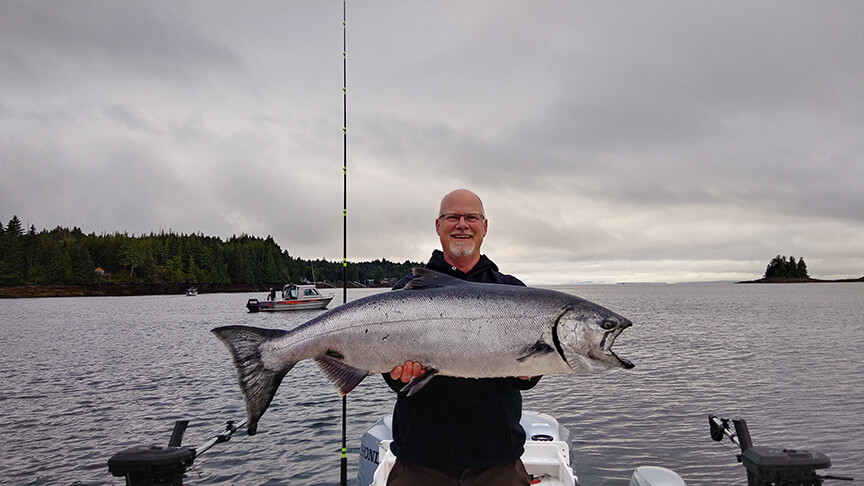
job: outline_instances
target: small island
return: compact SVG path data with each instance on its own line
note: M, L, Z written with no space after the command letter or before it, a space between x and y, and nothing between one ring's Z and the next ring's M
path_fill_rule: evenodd
M786 256L778 255L771 260L767 267L763 278L757 280L737 282L738 283L823 283L850 282L864 282L864 276L857 279L824 280L811 278L808 274L807 266L803 258L796 260L794 256L790 256L787 260Z

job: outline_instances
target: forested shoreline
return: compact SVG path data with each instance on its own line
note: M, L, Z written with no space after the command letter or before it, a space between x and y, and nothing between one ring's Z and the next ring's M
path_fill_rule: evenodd
M227 291L255 290L291 282L313 282L341 287L343 278L343 263L320 260L307 260L293 257L269 236L265 238L243 234L225 239L199 234L179 234L164 232L136 236L123 233L86 234L78 227L37 231L33 225L25 231L16 214L6 225L0 224L0 294L12 287L73 287L72 295L128 295L124 292L149 293L174 293L188 285ZM372 262L347 263L347 279L352 286L384 285L410 272L411 268L423 264L408 261L397 263L383 259Z
M322 286L342 287L343 264L322 259L308 260L293 257L269 236L264 238L243 234L224 239L199 234L152 233L138 236L121 233L86 234L78 227L37 231L32 224L26 232L16 214L6 225L0 224L0 297L30 297L53 296L173 294L181 293L189 286L196 286L202 292L244 292L264 290L291 282L296 283L314 282ZM348 286L390 286L398 279L423 263L406 261L398 263L382 260L346 264ZM805 260L778 255L768 264L763 278L748 283L827 282L810 278ZM863 282L863 278L838 281Z

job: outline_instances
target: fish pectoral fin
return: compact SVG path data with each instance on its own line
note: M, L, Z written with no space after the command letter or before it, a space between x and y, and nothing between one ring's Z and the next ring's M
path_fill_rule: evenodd
M406 396L411 396L421 390L439 371L433 367L427 367L427 371L423 375L411 379L400 391L400 393L406 393Z
M347 364L343 361L328 354L315 359L316 363L328 377L337 387L342 395L346 395L362 381L370 373L366 370L361 370L353 367Z
M518 362L522 362L530 358L538 356L544 355L555 352L555 349L546 343L541 340L539 340L531 346L525 349L525 354L518 358L517 359Z

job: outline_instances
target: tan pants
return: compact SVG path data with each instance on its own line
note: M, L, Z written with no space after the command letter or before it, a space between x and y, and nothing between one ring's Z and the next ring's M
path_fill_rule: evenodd
M530 482L529 477L522 462L518 458L515 463L479 469L469 469L445 471L404 462L397 459L388 477L387 486L528 486Z

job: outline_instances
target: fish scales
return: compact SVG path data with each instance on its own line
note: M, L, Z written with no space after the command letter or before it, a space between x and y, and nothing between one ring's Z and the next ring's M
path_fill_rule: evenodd
M513 376L544 371L532 369L531 362L521 363L513 359L543 336L544 331L550 332L556 316L562 312L563 302L553 302L540 306L526 306L511 293L501 292L490 294L483 289L470 288L438 288L421 291L409 291L388 293L380 299L368 301L355 301L335 309L291 331L272 345L281 348L276 352L289 361L308 359L333 351L343 356L345 362L371 373L389 372L395 365L410 360L435 366L442 375L466 377ZM448 302L445 307L435 302ZM478 355L485 358L478 362Z

